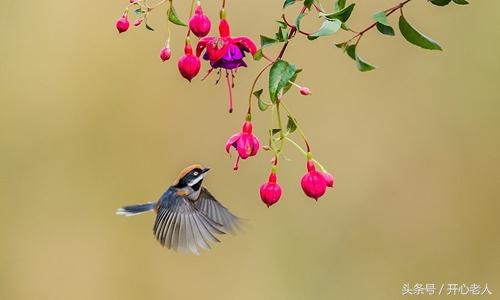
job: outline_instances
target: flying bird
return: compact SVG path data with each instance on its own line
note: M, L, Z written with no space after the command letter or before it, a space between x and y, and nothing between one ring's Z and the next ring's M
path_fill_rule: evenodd
M166 248L182 252L191 252L199 255L199 249L210 249L209 242L220 242L218 235L235 232L240 229L240 219L233 214L216 199L202 184L203 180L209 169L196 164L187 167L181 171L174 183L165 191L158 201L121 207L117 211L117 215L132 216L148 212L156 212L156 217L153 232L157 240Z

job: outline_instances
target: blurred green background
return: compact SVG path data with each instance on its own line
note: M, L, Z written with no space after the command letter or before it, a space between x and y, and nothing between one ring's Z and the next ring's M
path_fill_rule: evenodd
M0 134L1 140L0 201L0 299L323 299L401 299L402 283L487 283L494 293L489 299L500 299L500 271L499 203L500 191L500 30L500 1L475 1L467 7L452 5L443 8L415 0L407 6L405 16L416 27L439 41L446 51L432 53L409 44L400 37L385 37L374 31L367 34L358 48L362 56L379 67L375 72L359 73L351 60L332 45L351 36L345 33L316 41L294 40L284 57L304 69L298 81L312 89L313 97L302 97L294 90L286 100L301 122L313 146L315 155L336 176L336 188L316 203L303 195L298 182L305 170L305 160L289 146L286 155L292 160L281 164L279 178L285 192L280 202L269 210L259 200L258 189L268 176L270 155L262 151L257 158L242 162L239 173L232 173L233 160L222 150L227 137L241 128L249 86L264 62L249 62L250 67L239 72L235 88L236 111L228 115L225 85L214 86L215 77L190 84L177 74L176 59L181 54L184 29L174 29L172 61L160 64L158 56L166 35L164 11L155 12L150 20L155 32L134 28L119 36L113 24L128 1L2 1L0 36ZM245 233L235 237L228 236L211 251L198 256L178 254L161 248L152 235L153 215L122 218L113 213L118 206L157 199L183 167L196 161L213 168L205 184L229 208L249 222ZM283 1L228 1L228 13L234 35L245 34L257 40L260 33L273 34ZM351 22L354 29L368 25L373 12L395 5L396 1L359 1ZM268 113L254 114L256 133L265 141ZM204 1L205 10L216 23L218 2ZM189 2L176 1L179 13L186 19ZM319 24L309 17L303 28L314 30ZM293 19L296 8L287 11ZM394 25L398 16L389 18Z

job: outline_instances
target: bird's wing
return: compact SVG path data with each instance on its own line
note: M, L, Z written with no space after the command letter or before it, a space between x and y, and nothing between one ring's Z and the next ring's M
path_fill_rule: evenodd
M210 219L202 213L188 200L183 197L174 194L168 201L160 201L157 211L158 212L153 230L157 240L164 246L175 251L190 252L198 254L198 248L210 249L208 242L220 242L215 235L226 233L222 230L222 226Z
M207 189L202 187L199 198L195 203L196 208L207 216L212 220L222 225L224 230L233 233L241 229L241 222L239 218L233 214L225 207L219 202L215 198Z

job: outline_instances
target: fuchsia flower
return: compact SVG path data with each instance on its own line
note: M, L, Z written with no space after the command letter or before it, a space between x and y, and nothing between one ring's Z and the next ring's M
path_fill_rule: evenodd
M309 88L305 87L301 87L299 91L301 95L308 96L306 95L311 95L311 92Z
M314 162L310 158L307 162L307 166L308 172L302 177L301 181L301 185L304 192L308 197L318 200L326 192L327 184L324 173L316 171Z
M163 62L170 59L171 55L171 51L169 47L168 46L163 48L162 49L160 53L160 57Z
M183 77L190 81L199 73L201 65L199 58L193 54L191 45L187 40L184 49L185 55L180 58L178 62L178 67L180 72Z
M281 196L282 192L280 185L277 182L277 178L274 166L272 170L268 181L261 185L260 190L260 195L263 202L269 207L273 205L278 202Z
M196 54L198 57L205 51L203 58L209 61L212 68L208 72L207 77L214 69L224 69L226 73L226 79L229 90L230 104L229 112L232 112L232 88L234 84L233 78L235 77L233 70L236 70L240 67L247 67L246 63L244 62L245 52L250 52L253 56L257 50L256 44L247 36L233 37L230 36L230 27L224 15L224 11L222 11L219 26L220 37L210 36L202 38L198 43L196 50ZM219 71L219 75L221 76L220 70Z
M196 6L195 13L191 18L189 22L189 27L191 31L192 32L199 38L205 37L210 31L211 27L211 23L209 18L203 12L200 2L198 1Z
M247 116L247 120L243 125L242 131L230 137L227 142L225 148L228 153L229 153L231 147L234 147L238 153L238 157L233 170L237 170L239 166L239 162L240 158L245 160L249 157L254 156L258 153L259 147L259 140L252 132L253 127L251 122Z
M121 33L127 31L130 25L128 19L127 14L123 14L116 22L116 27L120 34Z
M333 188L335 184L333 175L327 172L323 172L323 175L325 179L327 186L328 187L329 187Z

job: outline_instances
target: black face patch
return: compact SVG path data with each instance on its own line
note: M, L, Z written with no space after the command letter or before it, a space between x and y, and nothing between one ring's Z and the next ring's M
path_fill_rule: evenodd
M179 180L179 183L175 186L178 188L184 188L188 186L191 182L195 180L199 177L203 175L203 170L199 168L195 168L189 172L183 177ZM191 187L195 190L197 190L200 188L202 180L201 179L200 181Z

